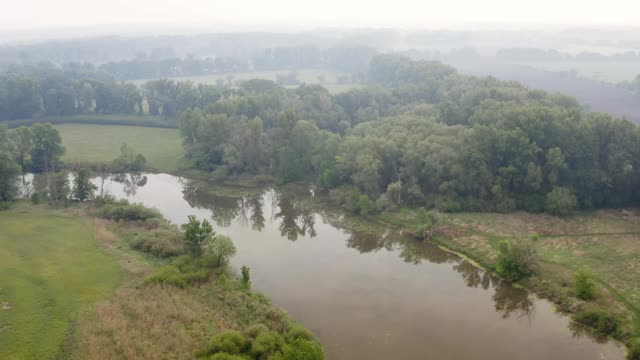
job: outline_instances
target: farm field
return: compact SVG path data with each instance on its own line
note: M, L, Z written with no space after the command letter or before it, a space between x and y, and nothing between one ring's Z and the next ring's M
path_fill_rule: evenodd
M125 142L137 152L145 156L147 160L147 167L151 170L166 172L174 172L178 169L184 153L181 142L179 131L175 129L152 128L146 127L99 125L64 124L56 126L60 133L66 150L63 160L69 162L109 162L119 156L121 143Z

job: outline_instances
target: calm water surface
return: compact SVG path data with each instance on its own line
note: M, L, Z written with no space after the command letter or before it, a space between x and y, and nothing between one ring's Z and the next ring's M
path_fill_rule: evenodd
M263 293L318 335L330 360L357 359L492 359L624 359L624 352L613 343L600 344L587 337L573 336L567 318L555 313L550 303L537 299L526 291L505 284L461 259L426 242L413 241L390 230L364 226L340 226L344 219L335 212L305 210L299 204L312 198L312 192L306 189L272 190L231 190L214 185L163 174L147 174L132 181L119 182L107 181L105 186L111 194L157 208L171 223L182 224L191 214L212 220L218 232L232 236L238 251L231 264L236 269L243 265L250 266L254 289Z

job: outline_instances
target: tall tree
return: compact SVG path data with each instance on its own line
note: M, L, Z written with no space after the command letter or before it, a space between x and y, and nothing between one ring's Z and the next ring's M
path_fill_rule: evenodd
M62 190L67 187L57 185L63 184L60 179L54 178L56 171L57 165L64 152L64 148L58 131L50 124L35 123L32 128L32 138L33 144L31 157L34 171L39 172L45 172L50 195L50 200L54 206L58 206L63 194L58 194L58 190Z
M191 256L196 257L200 257L203 253L208 242L211 242L215 233L212 226L206 219L201 221L197 220L195 216L191 215L187 217L189 221L181 226L184 232L184 243L185 247Z
M13 144L16 158L23 171L27 171L27 163L33 148L32 133L30 128L22 126L17 128L10 131L9 136Z
M18 176L20 172L20 169L8 152L0 150L0 202L12 201L17 196L17 186Z
M91 175L90 170L86 168L81 168L76 174L74 180L74 184L72 192L72 197L81 202L92 198L97 188L91 181Z

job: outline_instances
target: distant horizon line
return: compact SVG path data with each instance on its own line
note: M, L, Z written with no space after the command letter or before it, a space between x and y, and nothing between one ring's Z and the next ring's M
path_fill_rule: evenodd
M112 23L64 25L46 25L28 28L0 28L0 42L5 43L56 40L84 39L94 37L117 36L158 36L203 35L221 33L250 33L254 32L297 33L327 30L332 31L365 31L382 30L406 32L421 31L498 31L521 32L535 31L544 32L585 29L590 30L640 30L640 25L632 24L615 24L572 22L532 22L520 23L514 22L464 21L453 21L449 22L428 20L422 21L412 20L402 21L398 20L350 22L351 21L316 21L315 23L287 22L216 21L198 22L187 24L177 24L165 22L131 23Z

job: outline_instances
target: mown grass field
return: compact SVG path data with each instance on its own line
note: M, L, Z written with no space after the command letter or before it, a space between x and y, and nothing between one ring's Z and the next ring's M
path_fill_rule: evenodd
M175 172L179 169L184 153L178 129L169 129L129 126L93 125L65 124L56 126L61 135L63 144L66 149L63 160L67 162L110 162L120 155L120 147L124 141L133 148L135 152L143 154L147 160L146 166L151 170L163 172Z
M292 71L284 68L283 70L263 71L256 71L194 76L172 77L170 79L178 81L184 81L188 80L197 83L215 85L218 80L223 80L226 84L230 80L234 83L240 82L252 79L262 79L276 81L277 74L286 74ZM323 69L306 69L304 70L296 70L298 80L304 83L311 84L320 84L332 93L340 93L362 86L358 84L339 84L337 80L338 77L345 74L333 70ZM141 86L145 82L152 79L130 81ZM320 76L324 76L324 81L320 83ZM296 86L286 86L290 88Z
M119 265L100 250L96 242L93 227L82 219L61 211L20 203L9 210L0 212L0 359L7 360L50 359L56 356L75 316L96 301L109 295L119 283L121 274Z

